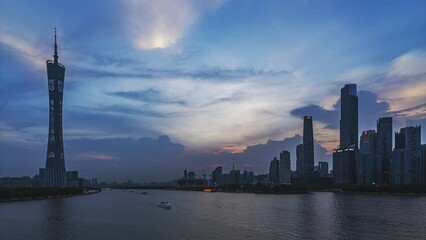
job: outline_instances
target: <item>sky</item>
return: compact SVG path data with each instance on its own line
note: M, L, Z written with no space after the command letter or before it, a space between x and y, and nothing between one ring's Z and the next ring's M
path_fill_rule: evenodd
M46 60L53 59L54 28L57 28L59 62L66 66L63 111L64 152L67 170L77 170L83 178L97 177L101 181L166 181L181 177L184 169L207 175L217 166L223 166L225 173L232 168L253 171L257 174L267 173L270 161L282 151L290 151L292 167L295 171L295 149L302 141L303 115L312 115L314 122L315 160L332 162L331 152L339 143L340 90L346 83L358 84L359 108L359 131L375 129L378 117L392 116L394 132L405 126L422 125L422 144L426 141L426 1L379 0L375 1L291 0L281 1L227 0L198 1L194 0L118 1L22 1L0 0L0 176L33 176L45 165L48 131L48 100Z

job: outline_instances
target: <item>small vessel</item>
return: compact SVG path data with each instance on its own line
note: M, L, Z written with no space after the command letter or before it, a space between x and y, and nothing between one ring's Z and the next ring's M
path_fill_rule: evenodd
M149 192L143 192L140 194L145 195L149 194L147 193Z
M167 201L161 201L159 205L157 205L161 208L166 209L171 209L171 204Z
M213 192L211 193L216 192L217 192L217 189L213 188L205 188L204 187L203 192Z

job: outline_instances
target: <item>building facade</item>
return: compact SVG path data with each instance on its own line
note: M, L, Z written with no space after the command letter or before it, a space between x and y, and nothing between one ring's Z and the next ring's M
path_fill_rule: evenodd
M298 144L296 148L296 169L297 175L301 176L303 172L303 144Z
M288 151L282 151L280 154L279 173L279 182L283 184L289 184L291 180L291 165L290 152Z
M399 132L395 133L395 148L392 154L391 165L391 182L395 185L420 185L425 184L425 168L424 164L425 160L423 158L421 140L421 126L417 126L415 127L411 126L409 127L401 128Z
M358 152L355 148L355 146L344 148L338 148L333 151L333 181L334 185L339 187L344 186L352 185L356 184L356 163Z
M275 157L274 158L270 163L269 174L269 182L273 184L279 184L279 164L280 164L279 160Z
M44 173L43 186L50 188L62 188L67 187L67 180L65 166L65 160L63 142L62 119L63 94L64 86L65 67L58 62L57 46L56 39L56 31L55 29L54 60L46 60L47 68L49 98L49 126L46 163Z
M212 173L212 179L213 183L217 185L218 186L220 186L224 184L223 181L223 171L221 166L218 166Z
M360 138L360 142L359 147L360 145L359 157L356 165L357 173L357 185L377 185L382 180L381 167L381 161L378 161L377 156L377 133L373 130L369 130L367 131L363 131Z
M340 130L340 146L347 147L353 145L358 150L358 107L357 84L346 84L341 90L341 107Z
M329 169L328 162L319 161L318 165L319 177L328 177L329 171Z
M303 172L302 174L303 182L309 184L313 177L314 169L314 148L313 127L312 116L304 116L303 131Z
M358 155L358 107L357 84L346 84L341 90L341 107L340 130L340 145L333 152L333 183L338 186L356 184L356 163Z
M392 155L392 140L393 130L392 117L384 117L377 120L377 150L378 168L381 172L381 179L376 179L376 183L380 185L385 184L387 185L391 183L390 180L390 163Z

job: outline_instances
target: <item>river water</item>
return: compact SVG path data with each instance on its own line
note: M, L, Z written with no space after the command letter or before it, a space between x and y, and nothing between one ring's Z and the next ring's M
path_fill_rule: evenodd
M23 202L0 203L0 239L41 239L45 240L74 239L219 239L426 239L426 197L411 196L319 193L294 195L268 195L225 193L212 193L177 191L150 190L147 195L142 195L140 190L111 190L91 195L66 198ZM157 206L161 200L169 200L173 206L171 210L162 209Z

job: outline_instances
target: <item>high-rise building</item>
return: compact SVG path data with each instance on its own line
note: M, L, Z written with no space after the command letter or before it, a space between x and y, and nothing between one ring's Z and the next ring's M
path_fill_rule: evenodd
M341 107L340 130L340 145L333 152L333 180L335 185L352 185L356 183L356 163L358 155L358 107L357 84L346 84L341 90Z
M360 152L358 160L356 165L357 171L357 184L362 185L377 185L382 180L381 169L381 161L378 161L377 156L377 133L373 130L369 130L367 131L363 131L360 138Z
M357 84L346 84L341 90L341 108L340 131L340 145L344 148L353 145L358 150L358 107Z
M312 116L305 116L304 118L303 131L303 175L302 173L303 182L309 184L313 176L314 170L314 146L313 129Z
M377 158L378 162L377 171L381 171L380 176L381 174L381 179L376 179L376 184L390 184L390 164L392 153L392 131L393 133L392 126L392 117L385 117L377 119Z
M426 144L422 144L421 147L421 160L423 167L423 184L426 184Z
M290 152L288 151L282 151L280 154L279 173L279 179L280 183L287 184L289 184L291 180L291 165Z
M212 179L213 183L214 183L218 186L220 186L224 184L223 181L223 177L222 168L223 167L219 166L212 172Z
M67 187L67 182L65 164L63 143L62 124L62 113L63 99L64 83L65 67L58 62L58 58L56 38L56 29L55 29L54 60L46 60L47 68L49 99L49 123L48 142L46 162L44 173L43 187L52 188L60 188Z
M303 144L298 144L296 148L296 172L297 172L299 176L301 176L303 172Z
M345 148L340 147L333 150L333 181L334 185L339 186L354 185L356 182L356 160L358 156L358 152L353 146Z
M399 133L395 133L395 148L392 153L391 164L391 182L395 185L406 185L410 184L415 185L419 185L424 184L425 174L425 168L423 164L425 162L422 156L421 133L421 126L401 128Z
M251 172L245 170L243 173L242 178L242 184L246 185L249 184L253 184L254 182L254 172L249 171Z
M318 166L319 176L322 177L328 177L329 169L328 162L319 161Z
M269 182L273 184L279 184L279 161L275 156L274 159L270 162L269 175Z

